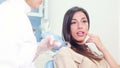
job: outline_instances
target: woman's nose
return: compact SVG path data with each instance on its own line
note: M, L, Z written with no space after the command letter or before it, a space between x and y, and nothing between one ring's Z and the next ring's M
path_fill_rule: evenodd
M78 25L77 23L78 29L82 29L83 27L81 23L79 21Z

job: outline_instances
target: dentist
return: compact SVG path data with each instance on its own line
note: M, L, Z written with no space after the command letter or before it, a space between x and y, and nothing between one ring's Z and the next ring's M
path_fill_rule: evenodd
M47 37L44 40L43 38L39 44L38 44L34 35L31 24L29 20L29 19L26 14L33 8L37 9L42 2L42 0L7 0L1 4L0 5L0 37L0 68L35 68L34 63L34 61L41 53L46 51L52 48L54 44L53 39L51 36Z

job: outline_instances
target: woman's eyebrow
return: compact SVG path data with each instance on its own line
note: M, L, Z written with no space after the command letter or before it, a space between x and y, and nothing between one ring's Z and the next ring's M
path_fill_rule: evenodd
M82 17L81 19L88 19L86 17Z
M77 19L73 19L71 20L75 20Z

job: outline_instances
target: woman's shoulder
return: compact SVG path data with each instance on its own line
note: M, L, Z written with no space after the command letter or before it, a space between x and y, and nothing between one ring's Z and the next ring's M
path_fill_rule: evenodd
M57 52L58 53L70 53L68 52L72 51L71 46L69 43L66 43L66 45L60 48Z
M81 63L85 56L82 55L76 52L69 47L62 47L56 54L54 57L58 57L61 58L59 57L64 58L70 59L76 62Z
M67 46L61 48L55 53L58 54L68 54L73 50L69 47L65 47Z
M70 45L66 46L65 46L61 48L61 49L56 52L57 56L59 53L59 55L63 55L65 56L68 55L66 56L79 57L79 58L82 57L80 58L84 57L84 56L76 52L72 49L71 49Z

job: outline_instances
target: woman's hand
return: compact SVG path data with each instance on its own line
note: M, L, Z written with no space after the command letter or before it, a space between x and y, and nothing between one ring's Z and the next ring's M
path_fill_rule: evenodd
M87 43L94 43L98 49L102 52L102 51L104 47L99 37L99 36L92 34L88 33L89 38L88 39L86 42Z
M110 68L119 68L118 64L117 63L108 51L103 45L100 39L97 35L92 34L88 34L89 37L87 41L85 42L88 43L94 43L99 50L103 53L105 59L108 63L110 66Z

